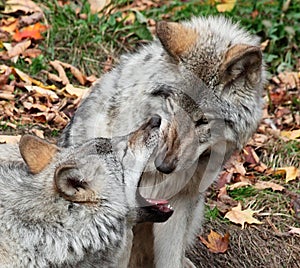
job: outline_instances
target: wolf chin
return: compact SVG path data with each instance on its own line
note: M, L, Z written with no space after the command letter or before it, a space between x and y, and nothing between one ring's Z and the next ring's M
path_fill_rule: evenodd
M139 224L134 229L134 240L129 267L148 267L171 268L194 267L192 263L185 257L185 253L199 230L203 216L203 193L217 177L222 166L234 151L241 149L256 129L261 118L262 102L262 92L265 81L265 72L258 38L251 35L238 25L222 17L200 17L179 23L169 22L158 22L156 29L158 39L140 49L135 53L122 56L119 65L109 73L105 75L93 86L89 95L81 104L62 135L60 142L63 146L79 143L98 136L112 137L128 133L151 115L156 114L161 116L164 130L156 152L149 162L141 180L142 194L156 198L168 198L175 210L171 219L163 224Z
M60 148L34 136L26 135L22 137L19 146L0 145L0 264L0 268L23 267L100 267L117 267L119 259L128 263L129 254L127 252L131 241L128 236L135 222L162 222L168 219L172 214L172 210L167 206L167 202L156 201L159 205L155 205L142 198L136 189L143 170L158 141L159 135L160 118L155 116L129 136L110 139L98 138L90 140L80 145L67 148Z

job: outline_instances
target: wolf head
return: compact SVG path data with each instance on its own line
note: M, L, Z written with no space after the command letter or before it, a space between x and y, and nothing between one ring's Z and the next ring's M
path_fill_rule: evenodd
M265 72L258 38L251 35L237 25L222 17L213 17L203 18L199 17L183 23L163 22L157 22L157 35L165 51L165 60L178 75L173 84L169 82L160 81L161 85L153 90L152 94L156 96L162 96L170 101L169 110L172 115L168 118L169 124L164 136L164 143L160 144L155 164L158 170L165 173L169 173L189 166L197 160L201 154L207 151L216 150L222 151L225 160L232 151L242 148L257 127L261 116L262 100L261 95L265 80ZM224 146L224 150L219 150L220 146Z
M156 148L159 137L160 117L155 116L142 125L139 129L127 136L111 139L98 138L90 140L80 145L67 148L60 148L55 145L34 136L26 135L22 137L19 147L21 154L30 172L41 184L53 179L52 188L47 190L54 196L59 196L68 202L75 203L81 206L86 206L93 214L102 213L115 213L121 216L129 215L131 221L138 222L150 221L155 222L161 222L167 220L172 214L172 209L167 207L167 203L162 204L158 202L155 204L150 203L139 195L137 190L139 181L145 166L154 149ZM152 208L151 212L148 208Z

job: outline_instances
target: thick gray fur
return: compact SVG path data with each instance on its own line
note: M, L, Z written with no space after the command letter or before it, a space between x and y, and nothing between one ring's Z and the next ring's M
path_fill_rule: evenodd
M172 268L191 267L191 263L185 259L185 252L191 244L201 225L203 217L203 194L212 182L216 179L223 164L233 152L242 148L258 126L261 117L262 105L262 92L266 77L259 47L259 39L245 31L238 25L222 17L199 17L180 24L191 31L191 38L184 34L164 37L169 28L161 25L162 30L157 34L160 40L156 40L132 54L122 56L118 66L99 80L92 88L90 95L83 101L61 137L61 144L65 146L82 142L87 139L100 136L111 137L128 133L151 115L156 114L161 116L166 127L163 140L142 178L143 194L157 198L168 198L175 211L170 220L163 224L153 224L154 240L146 239L150 236L143 225L136 226L134 241L131 257L130 267L147 267ZM175 36L180 45L178 49L173 49L170 40ZM239 53L233 51L235 46L241 48ZM185 40L192 40L190 45L185 45ZM248 47L249 53L243 52L243 47Z
M40 172L33 174L23 155L27 155L32 152L26 151L20 154L18 145L0 145L0 268L74 267L117 267L120 258L126 257L127 243L131 240L127 237L135 222L144 220L138 218L138 206L136 198L136 188L143 170L158 141L159 130L157 125L140 129L130 136L118 137L112 139L96 138L79 145L66 148L58 148L51 144L57 151L48 165ZM69 200L67 191L71 191L70 196L81 190L85 192L88 188L94 193L89 200ZM66 196L59 191L55 182L55 177L66 181ZM35 141L39 138L26 136L26 138ZM68 180L72 181L76 185L69 184Z

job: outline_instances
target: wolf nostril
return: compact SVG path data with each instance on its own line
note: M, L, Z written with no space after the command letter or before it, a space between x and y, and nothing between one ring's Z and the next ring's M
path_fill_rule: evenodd
M150 118L150 123L151 127L156 128L154 127L159 127L161 124L161 117L158 115L153 115L151 119Z

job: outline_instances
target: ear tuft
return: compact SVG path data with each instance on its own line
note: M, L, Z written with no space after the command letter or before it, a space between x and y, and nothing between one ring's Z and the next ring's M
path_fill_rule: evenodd
M21 155L28 166L31 173L36 174L42 171L52 160L58 149L57 145L51 144L44 140L35 136L29 135L24 135L21 139L19 144L19 148Z
M247 75L248 80L253 83L257 82L260 78L260 74L262 66L262 55L260 47L243 44L238 44L228 49L225 55L225 57L220 69L220 78L221 82L225 83L225 84L234 80L242 75Z
M173 22L168 22L162 21L157 23L156 28L156 32L158 37L165 48L169 54L177 59L185 53L191 47L195 44L197 38L197 34L195 30L186 27L181 24Z

